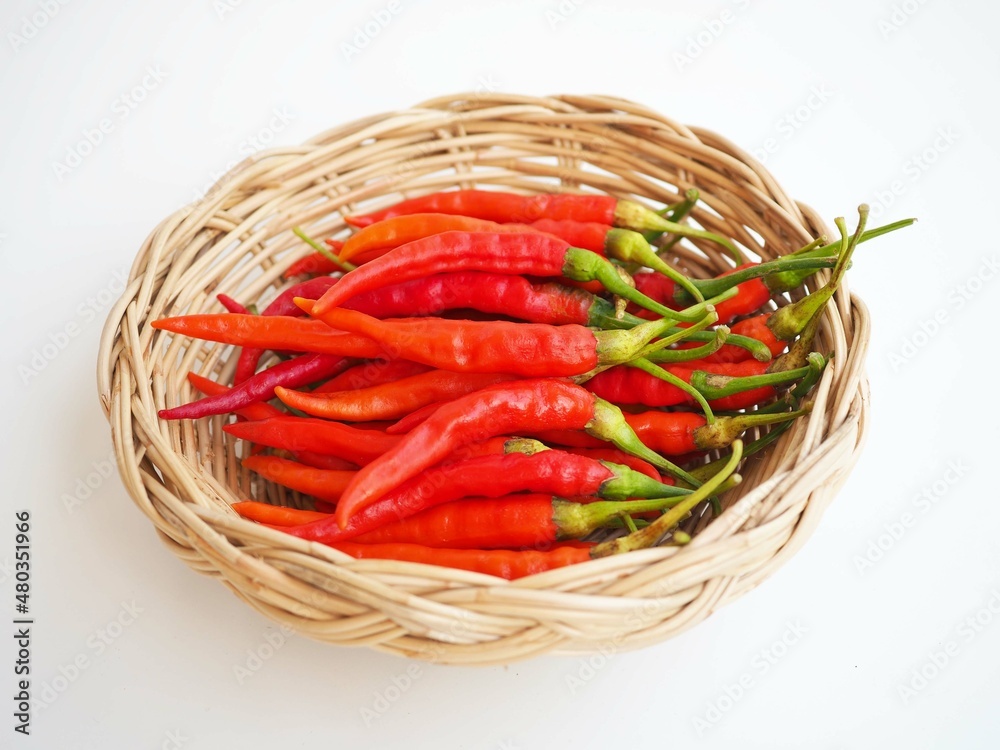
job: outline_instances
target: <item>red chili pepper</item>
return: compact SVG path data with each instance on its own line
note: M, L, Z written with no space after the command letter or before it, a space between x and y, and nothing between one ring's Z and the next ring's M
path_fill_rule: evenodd
M656 468L648 462L642 459L626 453L616 448L610 447L598 440L598 446L585 447L569 446L563 449L569 453L592 459L610 462L623 465L654 480L668 484L673 484L674 480L670 477L662 478ZM578 433L589 437L586 433Z
M331 393L349 391L355 391L381 384L395 382L411 376L430 371L432 368L423 364L400 359L388 360L379 359L362 362L313 389L312 394Z
M318 303L301 300L302 307L335 329L350 331L381 343L391 355L457 372L505 373L528 376L564 376L583 375L598 367L631 360L653 339L672 327L672 321L649 322L628 330L593 330L576 324L556 326L502 321L477 321L424 318L383 321L353 310L334 308L324 313L316 313Z
M282 362L254 376L223 394L208 397L173 408L160 410L157 414L163 419L192 419L235 411L255 403L266 401L275 395L275 389L283 385L292 388L304 385L332 376L345 369L349 365L349 361L334 355L315 354L300 357Z
M243 466L257 473L264 478L293 490L331 502L337 501L350 481L356 475L357 471L340 471L319 469L275 456L251 456L243 460Z
M609 302L589 292L555 283L537 283L520 276L472 271L465 271L433 275L372 290L345 301L343 307L383 319L418 315L427 316L455 309L472 309L533 322L558 325L573 324L606 328L631 328L643 321L627 313L618 319L614 306Z
M573 246L588 250L603 255L607 255L606 245L608 233L613 229L612 225L605 223L569 220L558 220L547 218L544 218L531 222L530 226L535 229L561 238Z
M237 414L249 420L262 420L277 416L287 416L285 412L267 403L253 403L235 410ZM209 396L214 396L228 393L231 389L227 386L190 371L187 376L188 381L200 392Z
M452 550L413 544L361 544L349 542L342 542L332 546L342 552L358 559L388 559L427 564L482 573L511 580L585 561L590 559L590 549L573 546L563 546L548 551L530 550Z
M366 337L335 331L321 321L280 316L264 316L221 314L198 314L161 319L150 322L152 328L220 343L269 349L327 354L366 359L378 358L384 355L382 346Z
M807 412L797 411L775 414L751 414L729 417L719 417L709 425L702 414L678 412L648 411L639 414L625 413L626 421L645 444L662 455L680 456L695 452L719 449L728 446L744 432L754 427L778 424L792 420Z
M408 243L348 273L314 305L315 315L321 315L357 295L389 285L444 272L476 271L545 277L565 277L583 280L599 280L607 290L667 317L676 318L678 313L647 298L624 281L608 260L592 252L572 247L563 240L544 234L468 232L447 232Z
M298 275L313 274L327 274L342 270L338 265L322 254L318 252L305 256L294 263L282 274L287 279ZM335 254L341 252L344 243L336 240L328 239L326 243Z
M648 460L656 466L678 474L695 486L700 483L644 446L624 420L619 410L583 388L558 379L537 379L510 382L488 387L444 404L425 421L404 436L396 446L362 469L345 492L337 509L336 522L343 528L352 515L403 482L440 461L462 444L481 441L496 435L516 433L530 429L582 429L610 441L623 450Z
M442 405L448 401L439 401L441 402L432 403L415 410L388 427L386 431L389 434L398 435L405 434L424 421Z
M299 451L294 453L288 452L300 463L314 468L338 471L356 471L360 468L359 465L345 459L330 455L307 451Z
M622 365L613 367L599 373L585 383L586 388L602 398L617 404L639 404L652 407L661 407L695 403L690 394L671 384L636 368ZM663 368L690 385L694 371L701 370L731 377L747 377L763 375L767 370L767 364L752 360L734 363L702 363L694 362L683 365L668 366ZM738 396L709 401L710 406L723 410L734 410L754 405L772 398L776 394L772 385L749 389Z
M421 212L401 215L368 225L353 235L345 244L339 254L340 260L355 262L363 258L366 263L395 248L413 241L450 231L479 232L520 233L533 231L531 227L521 224L505 224L458 214Z
M345 217L345 221L354 226L365 227L386 219L407 214L424 213L456 214L503 223L531 223L544 218L582 222L592 222L643 231L652 230L712 240L726 247L737 257L741 257L739 252L730 241L716 234L667 220L655 212L631 201L619 200L611 196L591 194L562 194L522 195L495 191L460 190L430 194L407 200L373 213Z
M328 277L318 278L294 285L280 294L260 314L267 316L302 316L302 311L292 301L297 297L319 298L337 279ZM234 374L234 384L239 384L249 379L256 371L259 361L265 349L244 347L240 353Z
M404 519L358 536L351 541L364 544L409 543L457 549L483 549L535 547L560 541L582 538L623 516L665 509L680 502L678 498L649 500L581 503L563 499L546 494L526 494L492 498L469 498L436 506Z
M275 526L291 526L304 524L323 519L330 514L325 513L291 508L253 501L234 502L230 507L242 517L251 520Z
M400 436L391 436L375 430L367 430L325 420L284 416L264 420L223 425L224 431L238 438L261 444L294 452L306 451L336 456L361 466L369 463L400 442Z
M759 341L766 346L773 357L781 354L788 346L787 342L778 339L767 326L767 322L770 318L770 312L735 322L731 327L731 332L736 335L741 335ZM704 358L706 362L737 362L751 358L751 352L744 348L732 345L727 343L715 353ZM691 344L686 344L677 348L686 348Z
M351 422L398 419L426 405L459 397L493 384L512 380L511 376L502 374L449 372L441 370L433 370L395 381L353 391L328 393L311 393L279 388L275 393L287 405L316 417Z
M227 312L235 314L250 314L249 310L240 303L227 295L221 293L216 295L217 300L226 308Z

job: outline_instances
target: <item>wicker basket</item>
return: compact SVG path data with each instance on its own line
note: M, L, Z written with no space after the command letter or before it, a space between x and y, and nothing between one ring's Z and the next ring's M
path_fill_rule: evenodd
M702 194L693 222L730 237L761 258L774 258L827 231L812 210L790 199L758 162L715 133L681 125L637 104L609 97L562 96L549 98L474 94L436 99L407 111L372 117L326 132L302 146L272 149L245 160L199 202L170 215L147 239L132 267L127 292L111 312L101 340L98 368L99 390L127 490L171 551L197 571L214 576L266 616L316 640L365 647L451 665L506 663L549 652L565 654L641 647L674 636L760 583L803 544L855 462L863 439L868 404L864 362L869 335L867 311L844 287L826 312L817 343L836 355L815 392L815 410L762 455L746 461L743 486L727 494L723 515L690 520L696 537L687 547L662 547L598 560L510 582L483 575L411 563L354 560L334 550L264 528L237 517L228 504L249 496L304 508L309 500L256 479L239 466L238 443L221 430L225 418L165 423L155 412L195 397L183 376L190 369L218 378L230 377L235 360L229 347L172 336L149 327L148 321L168 315L222 311L213 295L223 292L245 301L271 298L284 286L281 271L308 251L290 230L298 224L315 236L334 236L346 229L341 215L447 187L495 186L532 192L594 190L657 203L673 202L690 186ZM676 245L676 262L693 276L708 276L725 267L716 246L687 242Z

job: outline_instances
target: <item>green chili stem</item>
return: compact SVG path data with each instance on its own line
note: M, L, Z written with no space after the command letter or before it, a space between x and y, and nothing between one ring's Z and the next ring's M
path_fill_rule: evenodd
M700 405L705 415L707 424L712 424L716 421L714 414L700 388L696 388L693 383L688 383L666 370L642 358L638 358L626 364L643 371L676 387L688 394Z
M732 446L732 454L722 470L716 474L691 494L645 528L625 536L599 544L591 550L591 556L597 558L619 553L653 546L669 531L688 515L698 504L715 494L724 481L731 476L735 477L734 473L742 457L742 441L736 439Z
M806 375L809 371L810 367L802 367L797 369L751 376L736 377L709 373L701 370L693 371L691 378L691 385L705 398L712 400L720 399L760 387L779 385L794 381Z
M326 258L335 264L345 272L352 270L357 266L348 262L342 261L325 245L316 241L305 233L301 228L296 226L292 231L297 236Z

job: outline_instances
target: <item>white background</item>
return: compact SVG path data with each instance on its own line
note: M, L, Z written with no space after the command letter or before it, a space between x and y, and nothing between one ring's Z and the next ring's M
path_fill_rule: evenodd
M1000 735L1000 569L995 461L998 441L996 298L997 106L996 4L982 0L795 3L791 0L715 2L472 2L455 0L329 3L320 0L140 3L8 0L0 8L0 224L4 496L0 527L0 607L5 623L13 618L13 510L29 508L33 517L32 692L47 704L33 711L30 739L13 734L14 647L0 628L0 746L51 748L389 747L504 748L598 747L815 748L994 748ZM191 571L163 547L108 468L110 433L98 406L94 373L99 331L140 243L161 218L191 200L259 139L293 145L333 125L448 93L488 89L524 93L610 93L637 100L681 121L717 130L750 150L771 144L766 164L793 196L817 208L829 222L867 200L879 222L918 215L918 226L858 250L849 284L871 307L874 325L869 367L874 402L868 446L856 471L805 548L765 584L679 638L639 652L592 659L548 657L499 669L420 666L372 651L335 648L292 636L262 665L252 660L279 631L218 584ZM792 627L806 631L765 671L765 655ZM107 117L106 132L93 150L77 145ZM357 36L374 14L391 19L370 38Z

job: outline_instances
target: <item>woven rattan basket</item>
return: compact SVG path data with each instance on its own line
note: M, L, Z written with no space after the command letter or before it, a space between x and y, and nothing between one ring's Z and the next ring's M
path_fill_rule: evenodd
M689 519L695 540L686 547L662 547L598 560L511 582L475 573L394 561L362 561L242 520L228 504L249 496L304 507L309 500L255 479L239 466L239 444L221 430L225 418L166 423L155 412L195 397L183 375L192 369L219 379L232 375L233 349L152 330L149 321L168 315L222 311L214 295L223 292L245 301L270 299L285 285L280 272L309 250L290 231L299 224L314 236L335 236L346 229L341 215L447 187L495 187L530 192L596 190L657 205L674 201L691 186L702 194L692 222L733 238L762 259L794 250L827 230L813 211L789 198L760 163L713 132L683 126L635 103L607 97L562 96L547 98L476 94L436 99L407 111L376 116L328 131L302 146L271 149L245 160L200 201L171 215L147 238L132 267L127 291L111 313L101 339L98 368L100 400L110 423L124 486L170 550L197 571L214 576L264 615L314 639L451 664L506 663L549 652L563 654L642 647L679 633L764 580L804 543L853 466L863 441L868 401L864 362L869 334L866 308L842 286L823 318L818 347L836 355L815 392L815 409L767 451L744 462L744 485L726 494L722 516ZM685 242L675 246L678 265L694 276L709 276L725 267L714 245Z

